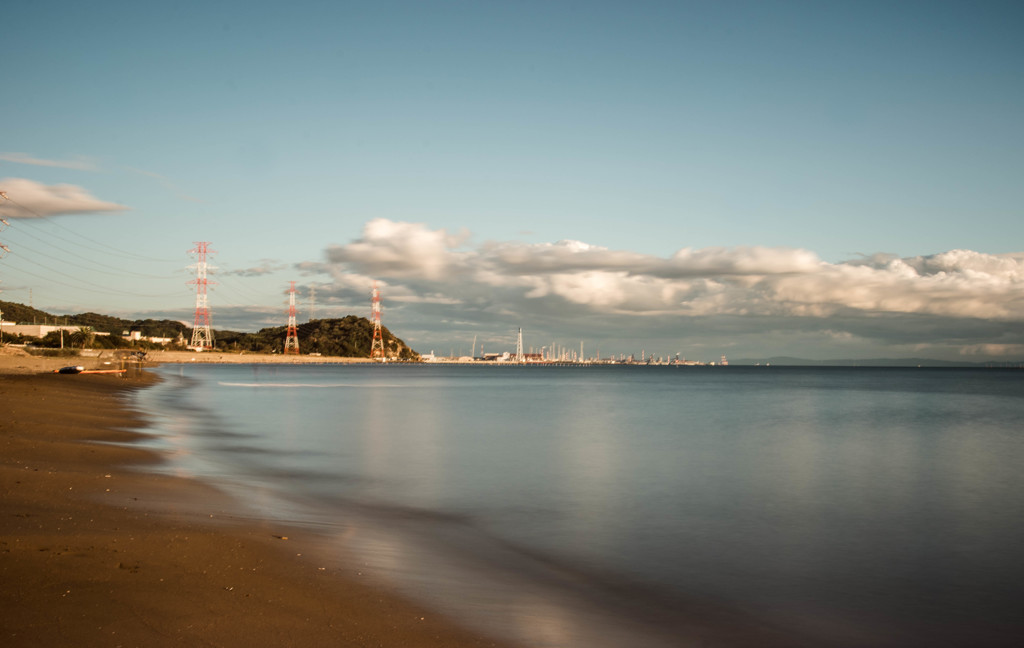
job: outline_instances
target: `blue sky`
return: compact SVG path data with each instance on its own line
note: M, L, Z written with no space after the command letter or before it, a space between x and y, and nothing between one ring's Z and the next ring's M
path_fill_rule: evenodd
M1 298L52 310L193 319L186 251L197 241L212 241L220 284L209 294L215 327L250 330L284 323L286 282L296 279L305 311L309 285L317 288L317 317L369 312L369 281L383 285L386 323L420 351L467 351L473 335L502 346L522 325L529 346L594 344L610 353L653 352L707 359L792 353L820 357L891 355L1024 357L1022 320L1024 157L1024 5L1014 2L485 2L105 3L36 2L6 8L0 50L3 89L0 186L16 204L0 204L11 226L0 237L13 251L0 261ZM69 203L46 202L64 184L79 191Z

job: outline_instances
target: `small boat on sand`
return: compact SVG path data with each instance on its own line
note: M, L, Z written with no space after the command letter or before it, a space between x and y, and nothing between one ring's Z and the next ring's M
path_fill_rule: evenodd
M66 374L117 374L126 373L126 369L101 369L87 370L82 366L68 366L53 370L53 373Z

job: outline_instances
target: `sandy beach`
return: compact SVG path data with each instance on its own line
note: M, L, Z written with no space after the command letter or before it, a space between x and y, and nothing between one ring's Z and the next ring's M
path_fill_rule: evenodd
M147 361L158 363L207 363L230 364L356 364L373 362L367 358L361 358L330 356L266 354L240 353L229 353L217 351L196 352L192 351L169 351L159 350L147 353Z
M357 565L325 565L303 552L302 532L242 517L225 497L201 483L147 472L142 468L160 458L133 445L145 413L132 411L125 396L154 379L145 372L132 372L127 378L115 375L59 375L45 372L70 364L102 364L103 359L31 357L6 350L0 357L0 488L3 503L0 518L0 635L4 646L321 646L497 646L496 641L462 630L456 623L415 605L369 581ZM206 360L216 354L193 354Z

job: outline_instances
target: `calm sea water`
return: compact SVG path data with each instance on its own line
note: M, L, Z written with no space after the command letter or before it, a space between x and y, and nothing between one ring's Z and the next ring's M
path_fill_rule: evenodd
M582 367L169 365L158 370L166 381L137 397L154 414L154 443L169 454L166 469L202 477L238 495L260 515L306 526L324 540L324 551L357 556L370 572L475 625L532 646L690 645L695 636L710 645L906 646L1024 646L1020 604L1024 599L1024 371L989 370L743 367Z

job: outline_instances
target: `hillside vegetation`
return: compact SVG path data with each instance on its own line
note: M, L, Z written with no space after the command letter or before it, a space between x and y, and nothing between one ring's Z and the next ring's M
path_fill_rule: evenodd
M55 315L17 303L0 301L0 307L4 321L26 324L63 324L86 327L93 332L109 333L109 336L82 335L75 337L74 344L106 348L156 348L160 346L143 341L130 342L121 336L127 331L139 331L143 337L157 337L188 341L191 337L191 328L183 322L172 320L137 319L131 320L90 312L71 315ZM372 340L373 324L365 318L352 315L343 318L314 320L298 326L299 347L302 354L317 353L324 355L347 357L369 357ZM262 329L254 333L219 330L213 330L217 350L265 353L282 353L288 327L280 326ZM417 360L420 356L386 328L382 328L382 337L387 357L395 359ZM52 333L43 339L27 338L22 339L5 333L4 341L30 342L38 346L51 347L59 346L62 342L58 333ZM176 343L162 348L184 348Z
M371 349L373 329L372 323L365 318L350 315L344 318L314 320L298 326L297 330L301 354L318 353L324 355L350 357L368 357ZM256 333L238 333L224 332L216 334L218 348L268 353L282 351L287 334L287 327L281 326L262 329ZM409 360L419 359L419 355L391 333L386 327L382 327L382 339L386 355L390 358Z
M126 331L140 331L142 336L176 338L180 334L187 338L191 330L184 323L174 320L135 319L131 320L90 312L78 314L56 315L14 302L0 301L0 307L4 321L20 324L37 324L64 325L89 327L98 332L106 332L119 337Z

